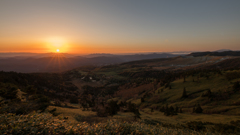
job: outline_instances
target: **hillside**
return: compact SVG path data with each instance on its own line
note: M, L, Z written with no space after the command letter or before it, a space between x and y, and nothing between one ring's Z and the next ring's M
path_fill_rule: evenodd
M158 125L162 127L185 130L190 130L186 132L198 131L198 133L208 131L214 133L235 133L239 131L240 107L240 69L238 57L210 56L197 57L183 56L177 57L135 61L112 65L104 66L84 66L64 72L58 73L30 73L0 72L0 84L1 104L0 113L13 113L26 115L35 111L49 113L57 118L77 124L86 121L91 124L95 122L103 124L109 120L126 121L132 123L133 121L145 124ZM231 130L218 130L221 129L226 129L231 127Z

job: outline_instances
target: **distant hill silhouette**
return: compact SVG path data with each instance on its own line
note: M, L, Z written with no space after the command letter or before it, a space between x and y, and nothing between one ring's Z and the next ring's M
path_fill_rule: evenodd
M70 55L61 54L49 53L50 54L46 54L42 55L48 57L40 57L40 55L35 55L31 54L29 57L29 54L23 55L17 54L17 56L12 57L4 57L0 58L0 70L7 71L11 71L28 73L35 72L59 72L68 70L82 66L89 65L100 66L112 64L116 64L126 62L141 60L160 58L176 57L177 55L170 54L166 53L156 54L158 53L148 54L143 54L127 55L123 55L101 54L96 54L90 55L90 57L79 56L69 57Z
M194 52L186 56L192 56L196 57L203 56L208 56L206 55L211 56L240 56L240 51L226 51L222 52Z
M222 52L229 51L233 51L229 49L219 49L221 50L217 50L213 52Z

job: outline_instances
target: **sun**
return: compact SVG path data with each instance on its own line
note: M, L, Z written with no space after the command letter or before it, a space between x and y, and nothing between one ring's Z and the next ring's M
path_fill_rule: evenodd
M68 52L69 47L70 45L67 41L66 39L59 37L51 37L53 38L48 38L44 39L45 41L44 40L47 49L49 53L50 52L59 53L64 53Z

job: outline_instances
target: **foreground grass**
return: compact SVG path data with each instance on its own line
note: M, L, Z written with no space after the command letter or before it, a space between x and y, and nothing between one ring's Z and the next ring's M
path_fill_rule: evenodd
M143 119L152 120L156 120L162 123L174 124L178 123L181 124L185 124L186 122L193 121L198 121L207 122L218 123L229 124L231 121L240 120L240 116L238 115L233 115L209 114L202 114L182 113L178 113L178 115L170 116L166 116L161 112L157 111L151 112L151 109L147 108L140 110L141 118ZM134 120L134 114L129 112L120 112L112 117L111 116L105 117L98 117L96 113L97 112L89 111L82 111L82 108L78 108L72 109L74 108L66 108L54 106L49 106L47 110L51 110L55 108L56 108L56 113L59 114L57 117L62 118L67 117L69 122L74 123L76 123L86 121L91 123L96 122L104 122L111 119L117 119L121 120L130 121ZM78 120L76 120L76 117L78 117Z
M26 115L17 115L9 113L7 114L0 114L0 134L49 134L81 134L83 135L88 134L93 135L97 134L100 135L117 134L121 135L126 134L146 135L150 134L155 135L155 134L162 135L194 135L207 134L212 135L212 133L203 133L190 130L182 130L165 128L159 125L153 126L148 125L140 122L135 122L131 123L127 122L120 122L113 120L108 121L103 123L93 124L91 125L85 122L83 122L76 124L70 123L66 121L61 119L57 119L57 118L48 113L33 113Z

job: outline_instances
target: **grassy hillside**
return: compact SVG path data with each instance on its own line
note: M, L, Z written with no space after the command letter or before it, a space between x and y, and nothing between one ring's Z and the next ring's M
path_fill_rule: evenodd
M103 135L128 134L146 135L150 134L167 135L171 134L184 135L188 135L192 134L199 135L203 133L190 130L185 130L171 129L163 127L159 125L154 126L150 126L141 122L127 123L129 122L120 122L115 120L111 120L103 123L99 123L91 125L87 123L72 124L64 120L58 119L53 117L49 114L44 114L34 113L26 115L16 116L12 114L6 114L0 115L0 120L1 124L0 125L1 130L0 133L3 134L70 134L94 135L96 134ZM210 135L214 135L214 133L209 133Z
M161 87L157 89L152 97L147 99L146 100L147 103L152 104L152 106L160 105L160 106L168 103L171 106L176 106L184 108L187 108L192 107L197 104L201 104L203 106L205 114L209 112L207 111L214 111L212 110L218 108L219 114L221 109L219 108L225 109L229 108L226 113L229 111L229 114L239 114L238 108L239 110L238 104L240 103L240 99L238 98L240 95L238 88L237 90L233 88L234 83L240 81L240 77L232 80L227 80L226 75L228 74L235 73L239 73L239 69L238 71L227 71L225 72L221 75L212 73L208 73L209 77L198 77L201 75L196 75L185 77L185 83L183 78L175 80L169 84L171 86L171 90L169 87L165 88L166 87ZM184 87L185 88L188 96L187 98L181 98L183 91ZM210 90L211 92L211 97L205 96L203 95L209 91ZM230 111L235 108L235 112ZM164 100L164 102L160 101Z
M80 133L85 134L88 132L93 134L101 130L94 126L103 127L107 125L108 129L102 129L104 135L111 131L115 134L122 133L147 134L151 133L156 134L196 134L213 133L217 134L222 133L238 133L240 129L240 72L237 61L238 58L224 59L221 57L189 57L178 57L166 59L161 59L147 60L100 67L90 66L85 66L61 73L40 73L26 74L11 72L0 72L0 109L1 117L0 121L4 121L0 128L4 129L2 133L11 133L17 129L24 133L37 132L42 133L61 134ZM40 119L34 122L38 124L25 130L23 126L15 121L8 121L15 119L26 119L31 120L31 116L40 118L40 115L48 116L50 121ZM64 122L72 124L53 126L51 122L56 120L60 123ZM141 125L142 129L137 132L129 129L139 128L134 125ZM115 127L108 127L108 123L115 123ZM36 111L43 114L31 114ZM39 121L45 122L45 125L41 125ZM129 126L123 126L127 121ZM70 126L75 127L73 132ZM83 132L85 126L88 130ZM154 126L147 129L148 125ZM9 119L5 120L5 114ZM16 124L12 126L11 122ZM76 127L79 124L83 126ZM24 123L28 125L32 123ZM50 127L45 126L50 125Z

